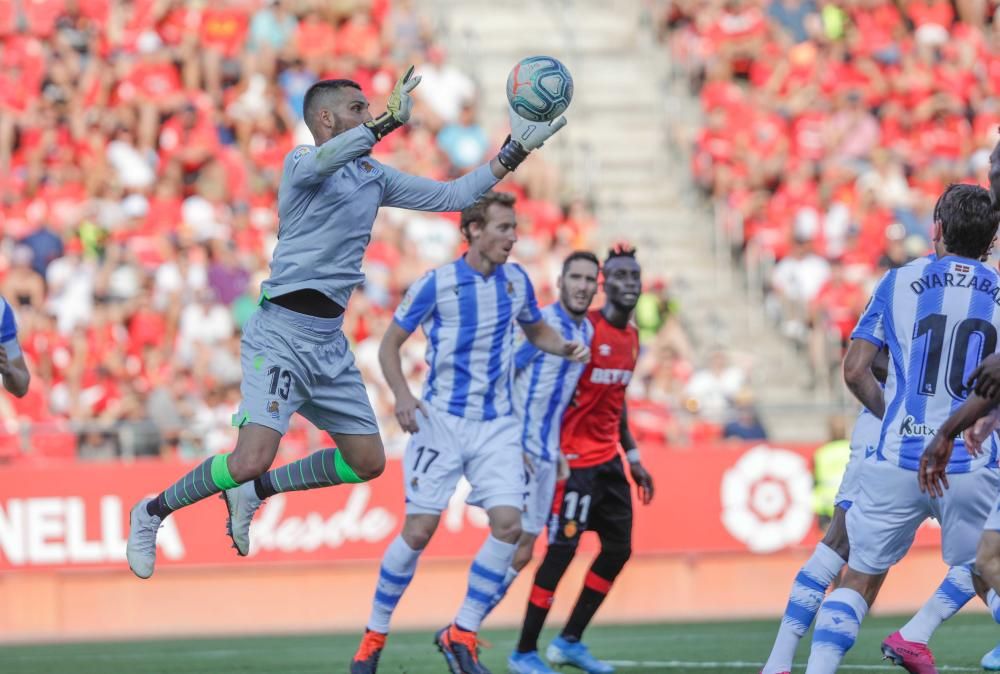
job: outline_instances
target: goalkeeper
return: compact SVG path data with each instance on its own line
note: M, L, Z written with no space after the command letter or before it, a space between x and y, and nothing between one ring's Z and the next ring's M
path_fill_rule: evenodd
M233 422L240 432L233 452L212 456L154 498L142 499L131 511L127 555L130 568L140 578L149 578L154 571L157 529L170 513L222 491L229 513L229 532L239 555L249 554L249 522L264 499L276 493L372 480L384 471L384 450L367 393L340 326L352 290L363 281L361 264L378 208L383 205L428 211L458 211L472 204L567 122L564 117L549 123L531 122L511 113L511 134L491 162L456 180L443 183L403 173L368 156L374 144L409 121L413 103L411 93L419 83L411 66L393 87L385 113L373 119L365 96L356 82L342 79L318 81L305 93L303 117L317 144L296 146L285 158L278 198L279 238L271 263L270 277L263 283L259 309L246 324L241 340L242 402ZM299 461L268 472L291 417L296 412L333 437L336 448L322 449Z

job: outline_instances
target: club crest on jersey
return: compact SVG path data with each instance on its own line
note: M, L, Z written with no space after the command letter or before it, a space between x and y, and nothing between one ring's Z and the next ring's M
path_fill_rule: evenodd
M511 295L514 293L514 286L512 282L508 280L506 288L508 294Z
M303 146L296 149L292 156L293 161L296 162L311 151L311 148L307 146Z
M574 520L570 520L564 525L563 533L566 538L571 538L575 537L579 529L577 524Z
M414 477L411 481L410 483L410 487L415 491L417 491L419 487L419 479L418 477Z
M268 402L266 409L273 419L279 419L279 403L274 400Z
M359 163L360 168L366 173L371 174L375 172L375 168L369 161L365 160L361 160Z
M598 351L601 356L610 356L611 352L611 346L607 344L600 344L598 347Z

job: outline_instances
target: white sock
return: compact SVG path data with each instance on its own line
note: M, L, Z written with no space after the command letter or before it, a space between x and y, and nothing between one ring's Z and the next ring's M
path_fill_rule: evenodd
M818 613L806 674L835 674L846 652L854 645L862 622L868 610L868 605L860 594L850 588L838 588L831 593L823 603Z
M762 670L762 674L774 674L791 671L795 652L800 640L812 623L829 586L846 563L837 553L823 543L819 543L813 554L800 570L793 583L788 603L769 657Z
M987 598L987 604L992 615L995 621L1000 625L1000 596L992 589L988 591Z
M945 578L935 592L912 619L898 631L905 640L926 645L934 632L942 622L948 619L960 610L975 594L971 570L963 565L950 568Z
M370 616L367 628L387 635L392 614L402 595L412 579L421 551L410 548L400 534L390 543L383 557Z
M509 567L517 548L516 543L505 543L497 539L491 534L480 549L475 558L470 569L467 594L455 620L455 624L462 629L477 632L483 619L493 605L493 598L503 583L506 571Z

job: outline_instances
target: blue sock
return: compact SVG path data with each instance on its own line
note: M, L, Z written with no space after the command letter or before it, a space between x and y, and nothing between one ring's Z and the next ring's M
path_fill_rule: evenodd
M505 572L509 567L517 547L515 543L504 543L491 534L478 552L470 569L467 593L464 601L455 620L455 626L468 631L477 632L486 613L495 605L493 599L505 580Z
M914 617L900 629L900 634L905 640L926 645L937 627L956 613L975 596L971 570L965 566L956 566L950 568L945 578L935 592Z
M370 630L384 634L388 633L392 613L413 577L421 551L410 548L399 534L390 544L383 557L370 616L367 626Z
M867 604L860 594L850 588L839 588L830 594L821 606L817 616L811 651L805 674L834 674L847 651L854 645L862 622L868 610Z
M519 573L519 572L512 567L509 567L500 586L494 595L484 617L488 616L492 611L502 600Z
M762 670L762 674L772 674L791 671L794 657L799 642L811 625L829 586L839 573L845 562L837 553L823 543L819 543L813 554L800 570L793 583L786 608L772 650Z

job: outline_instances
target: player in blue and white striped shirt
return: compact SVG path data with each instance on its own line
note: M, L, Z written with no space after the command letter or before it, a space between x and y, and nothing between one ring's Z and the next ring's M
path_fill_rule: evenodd
M531 559L534 544L550 516L557 477L568 478L569 469L560 447L561 418L575 394L577 383L586 366L551 354L547 354L526 340L515 353L515 413L521 421L521 441L528 470L525 477L525 510L522 516L522 534L516 552L502 584L494 598L491 608L498 604L517 575ZM558 282L560 299L542 310L542 318L567 339L590 345L595 329L586 316L597 290L600 267L597 257L591 252L577 251L565 258Z
M477 674L488 671L479 663L476 633L512 560L521 532L524 466L521 447L522 427L513 410L514 321L520 325L529 341L543 351L584 363L590 351L583 343L566 338L541 319L530 280L520 265L505 263L517 238L513 196L491 192L462 213L461 228L470 245L467 253L456 261L429 272L408 291L383 339L379 354L383 373L396 398L396 415L403 429L413 434L403 457L407 516L401 533L386 550L365 635L352 663L351 674L374 673L393 611L413 575L419 555L432 536L461 476L465 476L473 488L466 502L482 507L488 513L491 533L473 561L467 594L453 624L437 633L436 642L454 673ZM419 325L428 339L426 358L429 370L421 399L413 396L403 375L399 348Z
M994 194L976 185L951 185L940 197L934 211L934 240L937 259L921 258L884 275L855 331L845 362L845 381L861 402L883 421L878 445L861 471L858 497L846 515L850 554L841 586L827 597L819 609L807 674L833 673L855 640L861 624L889 569L906 554L921 523L932 515L941 523L943 559L950 566L973 565L981 531L992 508L1000 481L997 475L995 438L982 456L972 457L960 439L946 471L955 488L935 499L922 491L916 473L926 448L952 411L963 404L966 379L983 357L996 351L1000 317L1000 275L979 261L993 245L1000 217ZM869 366L883 343L889 347L890 366L884 395ZM991 157L994 170L998 165L1000 144Z
M4 388L15 397L22 397L27 393L30 381L30 376L17 339L17 327L12 307L4 298L0 296L0 379Z

